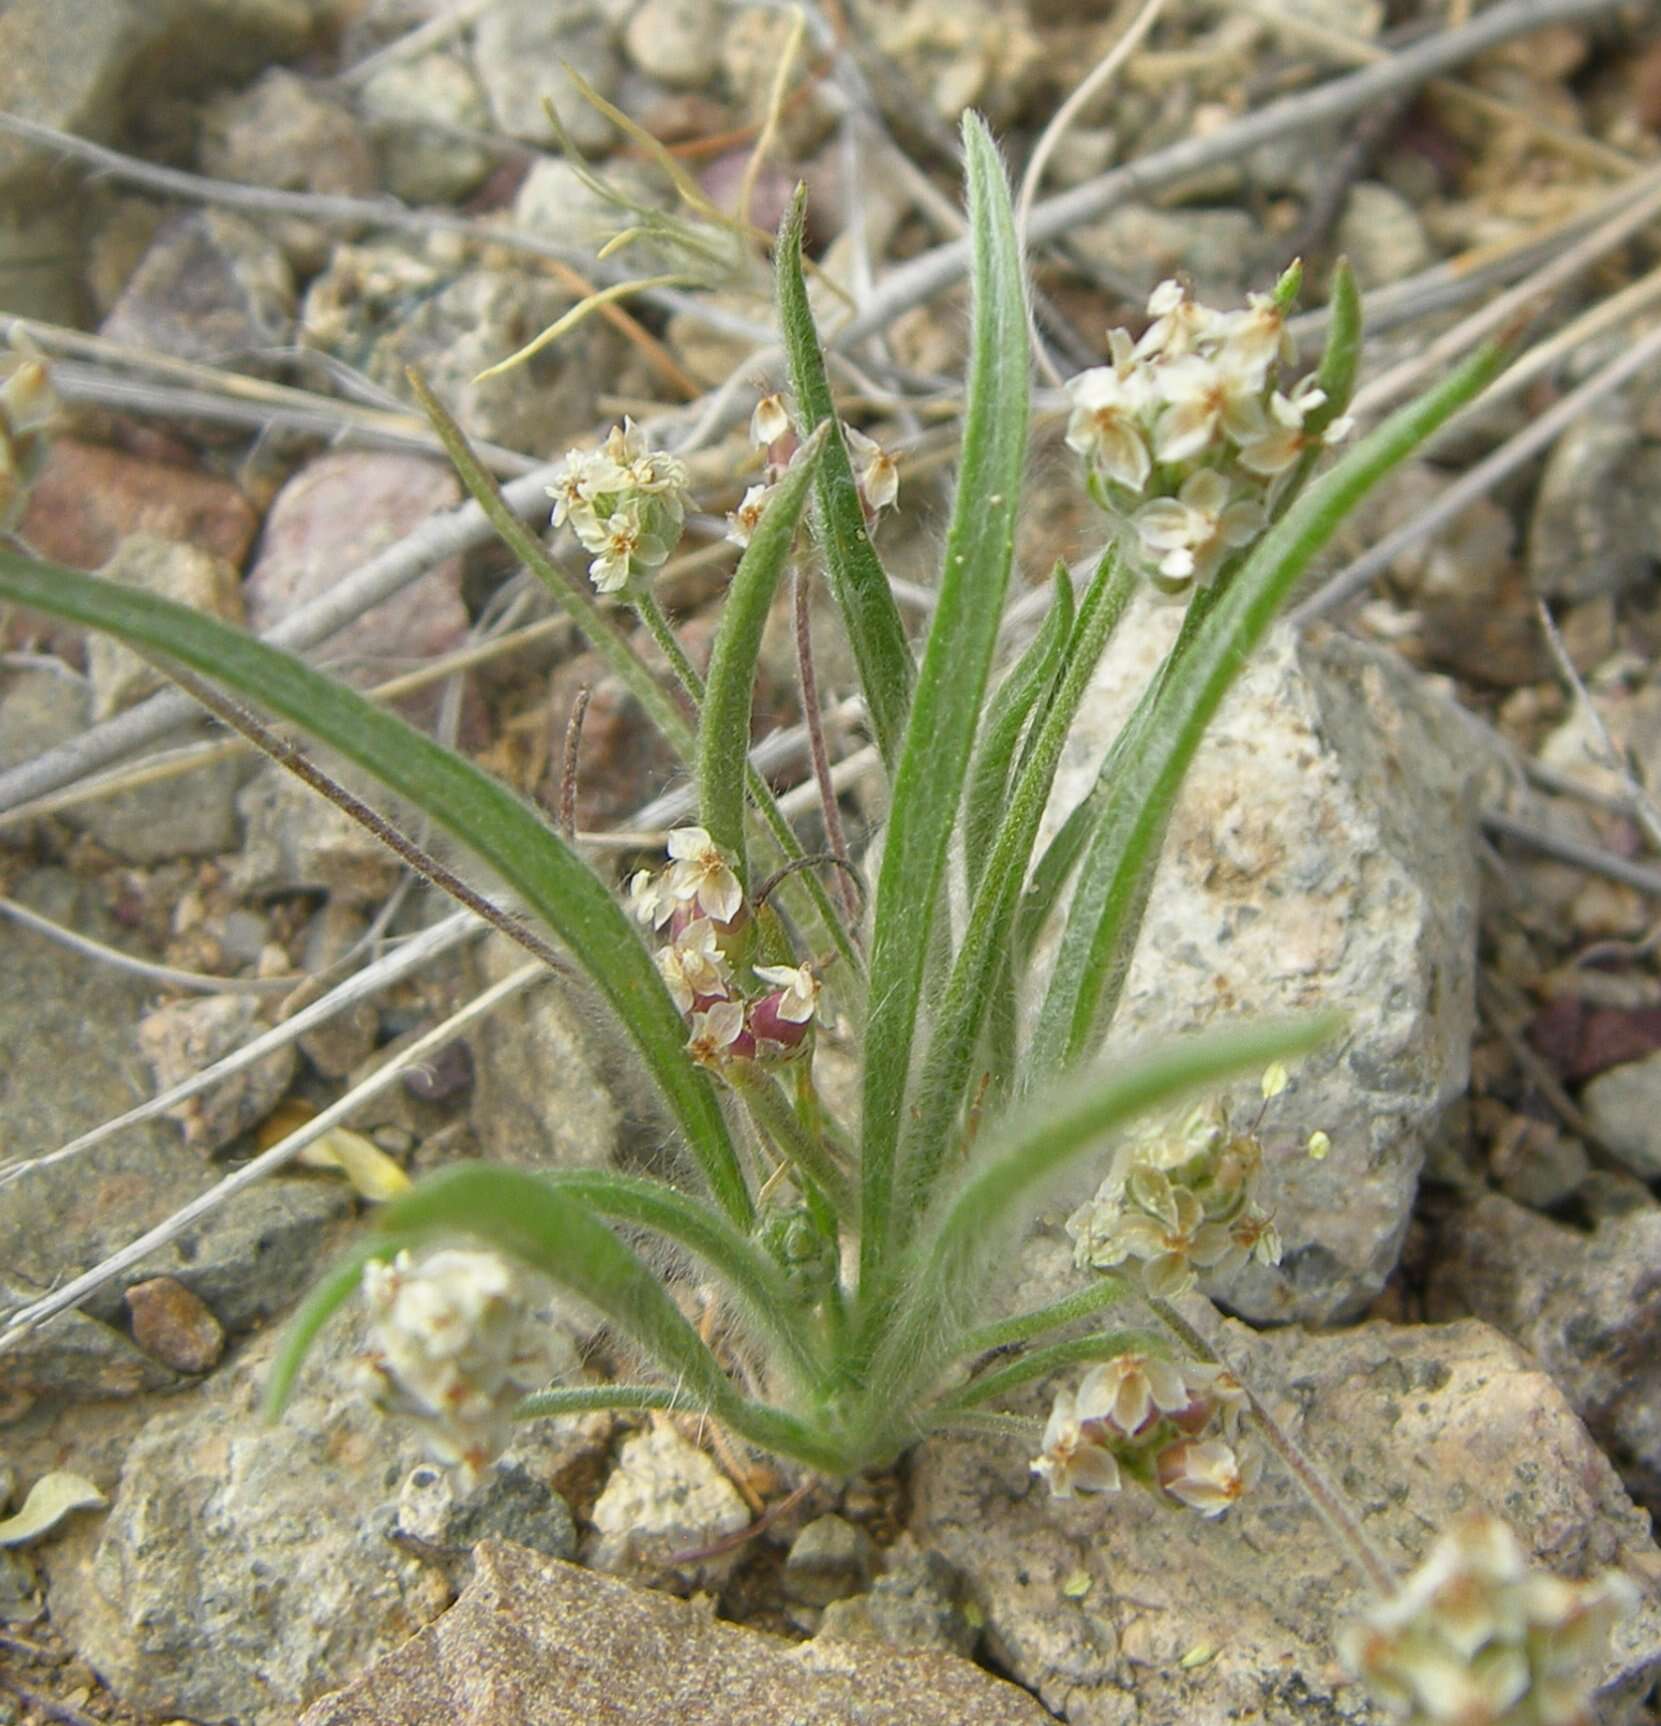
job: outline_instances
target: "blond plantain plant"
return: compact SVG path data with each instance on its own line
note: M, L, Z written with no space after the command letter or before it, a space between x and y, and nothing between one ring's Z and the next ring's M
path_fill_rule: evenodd
M0 547L0 597L106 632L322 741L459 840L591 983L643 1065L684 1149L684 1181L610 1171L533 1173L472 1163L435 1174L379 1210L374 1236L316 1289L295 1321L270 1385L278 1409L321 1325L362 1284L375 1312L386 1365L466 1466L483 1466L502 1440L501 1419L600 1408L698 1410L759 1448L839 1478L890 1462L934 1429L979 1426L1036 1439L1039 1426L989 1407L1073 1361L1097 1367L1049 1423L1037 1466L1058 1491L1105 1486L1124 1469L1174 1500L1211 1511L1231 1501L1235 1389L1156 1331L1077 1328L1142 1285L1122 1267L1149 1255L1098 1243L1101 1280L1037 1312L1000 1312L1004 1267L1058 1176L1143 1116L1239 1072L1297 1056L1337 1032L1333 1017L1212 1034L1099 1069L1091 1064L1110 1022L1175 797L1211 716L1310 561L1362 494L1495 375L1501 355L1487 348L1315 475L1352 387L1360 333L1354 287L1340 274L1325 360L1307 385L1275 387L1295 272L1242 313L1209 313L1174 285L1156 297L1154 330L1075 383L1071 441L1112 524L1106 548L1079 596L1060 572L1048 621L1000 683L994 664L1014 559L1029 434L1028 324L1023 273L1001 162L973 115L964 124L974 315L956 495L926 638L909 639L871 535L875 508L893 489L880 452L837 419L803 276L800 197L776 244L778 298L796 419L765 414L774 482L742 511L743 549L704 678L692 669L649 590L684 516L684 471L627 427L569 462L555 512L591 552L593 585L639 612L670 657L696 720L657 683L598 599L568 579L494 492L453 426L438 422L470 490L644 705L697 784L699 822L671 835L669 866L637 876L627 903L538 812L471 763L294 657L146 593ZM760 634L806 521L839 613L888 783L888 824L863 929L855 928L747 759ZM1087 797L1043 851L1037 840L1057 764L1099 659L1134 592L1148 580L1188 600L1183 628ZM587 1300L641 1361L638 1382L522 1390L538 1371L511 1298L483 1248ZM1136 1173L1125 1216L1196 1215L1218 1256L1269 1237L1210 1140L1187 1162ZM861 1057L858 1119L833 1119L814 1084L813 1046L822 978ZM642 1234L668 1243L726 1298L722 1354L686 1319ZM1071 883L1056 963L1024 1038L1011 1005L1027 988L1034 937ZM1109 1455L1103 1434L1159 1419L1183 1435L1149 1456ZM968 909L955 928L945 906L953 853L964 856Z

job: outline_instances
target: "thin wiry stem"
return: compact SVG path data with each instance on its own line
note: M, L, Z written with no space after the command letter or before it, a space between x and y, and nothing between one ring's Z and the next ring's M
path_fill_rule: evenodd
M172 989L204 993L243 994L290 993L303 978L299 975L248 978L209 975L152 962L77 932L39 914L9 898L0 896L0 913L66 947L113 968Z
M1482 811L1480 818L1483 828L1497 837L1512 840L1542 854L1632 887L1648 894L1661 896L1661 870L1628 861L1609 852L1542 829L1497 810Z
M1070 94L1045 127L1034 146L1021 182L1015 204L1015 224L1018 243L1025 252L1033 205L1051 156L1070 126L1093 98L1105 89L1150 32L1168 0L1146 0L1141 9L1105 55ZM1040 368L1051 384L1059 388L1064 380L1038 335L1034 308L1029 305L1028 312L1033 351Z
M304 1148L350 1118L363 1105L457 1037L460 1032L513 995L547 978L549 971L539 963L522 966L450 1016L385 1063L381 1068L301 1127L179 1209L161 1223L81 1275L12 1314L0 1334L0 1354L20 1341L24 1335L58 1314L79 1305L104 1284L168 1244L241 1191L285 1166Z
M418 874L535 957L550 970L569 976L571 968L549 943L485 897L316 764L307 755L241 705L185 669L156 660L159 669L228 726L236 730L265 755L356 822Z
M1236 1374L1232 1375L1241 1383L1255 1427L1278 1456L1343 1549L1381 1598L1391 1596L1398 1583L1393 1569L1363 1531L1346 1501L1266 1408L1251 1387ZM1145 1303L1190 1353L1203 1362L1228 1368L1228 1364L1195 1328L1167 1301L1149 1296Z
M796 656L803 722L808 742L814 782L818 786L821 814L830 851L841 866L837 873L837 890L851 938L857 940L861 909L855 898L852 882L853 869L832 781L819 703L812 644L809 578L804 565L798 562L792 575Z
M1406 548L1424 539L1550 443L1585 412L1661 355L1661 327L1651 330L1542 415L1497 448L1411 520L1383 538L1287 615L1292 624L1301 626L1336 609L1361 592Z
M325 995L200 1072L47 1153L11 1163L0 1170L0 1188L35 1171L50 1167L101 1143L125 1129L155 1117L241 1072L365 999L427 969L438 957L483 932L483 927L468 912L458 912L401 943Z
M559 801L559 816L560 828L568 842L574 842L576 835L575 817L582 730L592 693L591 685L584 684L578 690L564 734Z

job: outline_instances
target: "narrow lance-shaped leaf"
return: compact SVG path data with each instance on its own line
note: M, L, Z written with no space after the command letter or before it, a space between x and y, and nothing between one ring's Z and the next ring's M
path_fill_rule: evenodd
M1343 518L1376 481L1482 389L1502 369L1506 350L1487 345L1430 392L1383 423L1294 504L1251 553L1170 675L1138 748L1122 765L1081 869L1050 987L1041 1010L1028 1068L1030 1085L1076 1061L1098 1041L1117 1003L1169 814L1183 777L1218 705L1300 576Z
M1275 1060L1302 1054L1330 1038L1343 1025L1340 1015L1326 1014L1296 1023L1235 1028L1181 1040L1116 1063L1108 1074L1082 1074L1059 1086L1050 1097L1007 1117L986 1145L980 1165L951 1199L937 1206L909 1249L900 1284L905 1296L870 1370L870 1384L881 1387L883 1401L903 1409L943 1368L954 1340L968 1332L989 1286L995 1286L997 1258L1023 1233L1056 1177L1115 1130L1189 1092Z
M970 891L975 890L1002 816L1017 746L1034 710L1040 711L1054 684L1072 628L1075 606L1071 579L1064 564L1058 563L1052 574L1053 601L1037 633L997 689L983 723L966 794L963 827L963 847Z
M954 1126L971 1079L973 1058L1009 948L1020 891L1063 749L1103 652L1139 581L1135 567L1111 545L1103 556L1079 613L1062 679L1038 727L985 862L960 949L934 1016L934 1028L906 1135L902 1166L906 1195L900 1207L902 1222L920 1215L951 1144Z
M443 826L500 876L566 945L617 1015L665 1097L721 1209L737 1223L747 1226L753 1210L713 1086L685 1053L686 1027L632 922L598 878L523 801L468 761L294 657L208 617L133 587L36 561L0 547L0 597L99 630L189 667L311 732Z
M830 441L816 473L818 507L815 524L831 591L843 618L879 750L891 768L897 756L914 679L914 663L886 572L871 542L853 470L839 425L801 265L806 193L799 188L780 230L776 253L779 312L791 379L805 434L830 422Z
M824 1384L824 1369L811 1350L801 1307L778 1264L715 1210L659 1181L609 1170L561 1170L539 1174L534 1178L585 1203L600 1216L654 1231L696 1256L722 1279L735 1301L745 1327L769 1348L801 1385L816 1389ZM432 1176L423 1186L442 1192L443 1184L461 1171L446 1170Z
M861 1166L861 1297L876 1300L868 1320L880 1324L880 1278L886 1268L895 1164L920 996L947 857L993 655L1012 561L1027 430L1029 382L1026 309L1020 254L1001 163L983 123L971 113L964 118L974 309L965 419L956 496L936 605L894 785L878 888L871 950Z
M723 605L704 688L698 736L697 777L703 825L717 845L736 860L741 881L749 886L744 847L744 810L753 693L760 646L772 600L788 561L805 496L821 459L828 428L822 425L778 484L740 560Z

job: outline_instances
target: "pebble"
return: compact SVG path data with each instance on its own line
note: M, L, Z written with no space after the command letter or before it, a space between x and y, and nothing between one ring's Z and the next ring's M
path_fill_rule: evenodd
M1527 568L1534 591L1552 600L1577 601L1627 592L1644 579L1661 549L1652 527L1653 500L1641 482L1644 447L1632 422L1618 412L1583 417L1570 426L1553 446L1541 477L1528 529Z
M248 498L231 482L176 464L153 460L62 437L54 441L33 490L21 529L23 536L47 558L77 569L93 570L108 562L128 535L142 533L197 547L240 569L258 530L258 518Z
M252 1039L264 1029L258 996L215 994L167 1003L146 1014L138 1026L137 1041L160 1091L194 1076ZM285 1094L297 1068L297 1052L289 1043L208 1089L175 1105L167 1113L181 1125L186 1143L208 1154L220 1151L264 1119Z
M254 223L225 211L208 209L185 213L163 224L99 330L104 339L127 347L222 366L292 341L296 300L293 274L281 249Z
M735 1548L707 1557L674 1562L683 1552L704 1548L747 1527L752 1515L732 1482L706 1453L691 1444L668 1422L624 1440L616 1466L591 1511L596 1540L586 1560L594 1569L646 1578L669 1572L705 1587L730 1572L742 1549Z
M456 133L487 130L490 117L483 93L467 64L447 53L430 53L414 60L393 61L371 75L362 87L360 103L379 151L383 182L394 196L414 204L447 204L463 200L488 175L496 159L494 153Z
M1583 1089L1580 1102L1600 1140L1625 1167L1644 1181L1661 1180L1661 1052L1641 1060L1617 1065L1591 1079Z
M619 137L613 123L581 97L559 68L568 64L607 100L616 97L621 68L610 27L588 5L565 0L494 0L474 29L473 64L499 131L543 147L558 143L543 104L551 100L577 147L595 158L609 153Z
M1394 189L1379 182L1363 181L1352 187L1336 232L1337 249L1348 257L1362 290L1394 283L1427 267L1435 256L1423 225L1413 205Z
M163 1276L134 1283L123 1293L131 1318L133 1338L139 1347L178 1372L193 1374L205 1373L218 1363L225 1346L225 1331L206 1304L175 1278Z
M718 69L724 30L724 7L716 0L645 0L632 9L624 38L625 49L638 71L673 89L701 89L708 85Z
M297 472L275 497L266 521L259 555L244 584L249 628L262 634L302 605L327 593L340 579L460 500L460 484L445 465L427 458L392 452L341 450L316 457ZM451 557L329 638L324 653L348 675L380 677L460 645L469 624L461 596L461 559Z

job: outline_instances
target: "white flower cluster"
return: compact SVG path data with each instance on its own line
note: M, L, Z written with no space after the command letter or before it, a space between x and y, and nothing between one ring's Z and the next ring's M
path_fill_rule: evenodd
M1058 1392L1044 1434L1044 1449L1031 1466L1059 1499L1081 1492L1118 1492L1127 1476L1163 1497L1209 1518L1223 1515L1255 1482L1258 1470L1255 1453L1242 1460L1237 1452L1240 1419L1248 1402L1242 1385L1223 1369L1196 1363L1178 1363L1138 1353L1126 1353L1089 1371L1076 1392Z
M1120 1146L1111 1172L1095 1196L1067 1221L1079 1267L1106 1270L1133 1262L1146 1292L1158 1298L1171 1299L1192 1289L1201 1269L1228 1276L1253 1260L1270 1266L1280 1262L1281 1244L1271 1217L1253 1198L1253 1187L1262 1165L1262 1147L1253 1133L1232 1131L1223 1105L1209 1102L1172 1121L1145 1126Z
M1072 404L1065 442L1084 459L1092 496L1121 524L1127 545L1158 588L1174 595L1208 584L1232 553L1252 542L1264 529L1279 490L1290 480L1305 452L1336 442L1351 429L1310 377L1288 390L1279 388L1279 369L1295 357L1285 329L1285 294L1251 294L1246 309L1225 312L1202 306L1183 283L1166 280L1149 297L1150 326L1138 341L1121 328L1109 334L1110 365L1085 370L1065 385Z
M1529 1570L1524 1553L1504 1522L1477 1512L1461 1520L1437 1543L1426 1561L1395 1596L1340 1632L1337 1645L1347 1665L1394 1714L1416 1726L1569 1726L1589 1720L1589 1693L1614 1624L1637 1603L1638 1591L1626 1577L1614 1571L1592 1581L1572 1582Z
M45 360L31 340L20 330L14 330L7 348L0 350L0 535L12 531L21 520L28 493L45 458L47 431L60 406Z
M552 1331L533 1317L519 1274L497 1253L443 1248L417 1262L405 1251L391 1263L373 1262L365 1268L362 1286L369 1312L373 1350L363 1363L368 1388L379 1404L419 1420L434 1456L473 1485L508 1443L513 1408L525 1392L546 1384L556 1369Z
M676 1006L689 1020L689 1052L701 1063L715 1068L732 1059L781 1059L803 1047L818 1001L820 982L809 966L743 964L752 933L742 887L728 860L705 829L692 827L673 830L668 837L669 866L661 871L639 870L629 884L629 898L640 922L668 930L668 942L656 952L657 963ZM742 988L734 979L740 973L752 978L758 987Z
M613 593L648 577L666 562L682 535L689 478L685 465L667 454L649 449L640 430L627 418L621 428L614 427L599 450L570 450L556 484L546 489L554 504L551 523L556 529L568 523L585 549L593 555L588 574L599 593Z
M752 416L750 428L751 441L764 452L768 483L749 486L736 509L729 513L727 539L743 548L748 545L779 480L800 447L781 397L774 394L762 398ZM898 463L871 437L844 422L841 428L850 456L866 522L873 525L883 510L896 504L899 484Z

